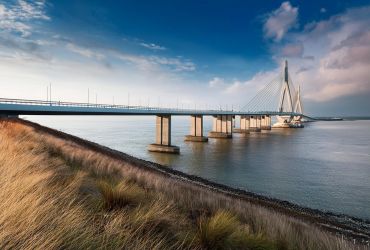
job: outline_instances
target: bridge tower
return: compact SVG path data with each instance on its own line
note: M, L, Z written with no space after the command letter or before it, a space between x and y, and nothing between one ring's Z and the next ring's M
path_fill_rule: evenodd
M288 112L292 112L293 110L293 104L290 86L289 85L288 63L286 59L285 63L284 72L284 76L283 85L281 89L280 95L279 108L279 112L284 112L284 111ZM284 110L285 106L284 105L285 102L287 102L288 108L288 110Z
M297 96L296 105L295 103L294 112L297 113L301 113L301 114L303 113L303 109L301 99L300 89L300 85L299 84L298 88L296 96ZM294 116L293 121L296 122L300 122L302 118L302 116Z
M294 112L294 108L293 101L289 80L288 63L286 59L285 61L284 72L284 76L282 86L280 93L280 97L278 111L281 112ZM290 122L292 121L293 117L288 115L283 115L285 116L277 116L278 123L274 124L274 127L280 127L284 128L286 127L290 127Z

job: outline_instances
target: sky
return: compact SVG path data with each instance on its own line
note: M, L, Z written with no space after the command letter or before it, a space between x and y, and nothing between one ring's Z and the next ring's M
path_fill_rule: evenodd
M52 85L52 99L60 101L91 102L190 108L242 108L266 85L282 71L283 60L288 60L290 74L295 86L301 85L304 112L310 115L322 116L341 115L370 115L370 0L344 1L242 1L235 0L159 1L109 1L88 0L83 1L65 0L54 1L0 0L0 98L47 99L47 85Z

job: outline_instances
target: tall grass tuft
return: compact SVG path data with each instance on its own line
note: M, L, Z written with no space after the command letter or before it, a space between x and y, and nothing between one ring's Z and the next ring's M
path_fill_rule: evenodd
M144 190L138 186L134 184L126 184L124 181L118 184L114 184L106 180L99 180L97 183L98 190L102 196L103 202L104 207L109 210L123 208L126 206L135 206L145 201L146 194Z
M209 218L201 216L198 223L198 229L196 235L196 237L202 246L207 249L229 249L233 247L231 239L231 235L234 233L236 228L240 226L235 216L227 212L223 211L219 211L214 215Z
M225 211L219 211L210 217L200 217L196 234L197 243L201 245L205 249L268 249L276 249L274 244L261 235L252 235L248 227L242 225L235 215Z

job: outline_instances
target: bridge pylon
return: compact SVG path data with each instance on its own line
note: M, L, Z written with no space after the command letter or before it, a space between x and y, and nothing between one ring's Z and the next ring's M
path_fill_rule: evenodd
M286 61L285 59L284 74L282 85L280 92L280 96L278 110L281 113L285 112L290 113L301 113L303 112L302 108L300 92L300 86L296 92L294 86L289 76L288 65L287 59ZM278 128L301 127L303 126L300 124L301 116L283 115L285 116L277 115L277 121L279 121L272 126Z

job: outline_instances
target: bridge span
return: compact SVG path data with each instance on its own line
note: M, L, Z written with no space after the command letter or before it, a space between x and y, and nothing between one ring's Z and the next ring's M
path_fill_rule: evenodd
M148 150L151 151L173 153L179 153L180 149L178 147L171 144L171 116L190 116L191 126L189 135L185 136L185 140L197 142L207 142L209 138L232 138L232 133L240 133L247 134L251 132L259 132L262 130L271 130L272 126L271 121L271 116L276 116L278 120L277 127L294 127L301 124L301 119L313 119L304 115L300 96L300 89L296 92L288 73L288 66L286 61L284 72L271 82L252 99L250 103L240 110L208 110L161 108L140 106L134 106L99 104L35 100L13 99L0 98L0 117L17 117L20 115L118 115L122 116L133 115L151 115L156 116L156 139L155 143L149 145ZM203 116L213 116L213 126L207 137L203 135ZM237 129L234 120L236 116L240 116L240 125Z

